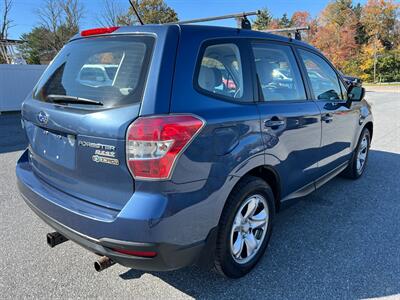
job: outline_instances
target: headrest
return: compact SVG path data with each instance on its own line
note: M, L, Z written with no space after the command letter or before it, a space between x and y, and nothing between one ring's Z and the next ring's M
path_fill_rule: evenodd
M256 63L256 67L259 75L259 78L261 82L261 84L267 84L272 82L273 80L273 72L275 68L276 67L274 63L269 62L265 60L261 60Z
M198 80L199 86L203 88L204 89L212 91L214 89L222 84L222 76L221 71L216 68L212 68L204 66L201 66L199 74L199 78Z

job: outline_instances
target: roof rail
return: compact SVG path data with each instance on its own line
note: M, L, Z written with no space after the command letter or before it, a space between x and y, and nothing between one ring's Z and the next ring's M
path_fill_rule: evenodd
M262 32L273 33L287 32L289 37L291 38L292 33L294 33L296 41L297 40L301 40L301 36L300 31L310 30L310 26L305 26L303 27L293 27L289 28L273 29L261 30Z
M182 21L170 23L168 24L182 24L199 23L218 20L234 18L238 20L238 26L243 29L251 29L251 24L247 17L250 16L258 15L262 12L259 10L257 11L245 12L241 13L225 15L219 16L202 18Z

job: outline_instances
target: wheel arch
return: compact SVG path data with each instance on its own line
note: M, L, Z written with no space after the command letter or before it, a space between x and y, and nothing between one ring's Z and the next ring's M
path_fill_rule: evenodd
M267 165L258 165L249 170L244 173L240 177L230 189L228 196L241 181L248 176L252 176L260 178L264 180L271 188L274 196L275 204L275 208L278 212L280 207L281 187L281 181L280 177L278 173L273 166ZM223 209L225 208L226 202L225 203ZM222 215L222 210L221 213Z
M254 168L247 173L243 176L253 176L258 177L266 181L271 188L274 195L275 205L276 211L279 211L280 206L281 186L280 176L272 166L265 165Z
M369 130L370 134L370 137L372 141L373 133L373 123L374 122L370 121L365 124L363 129L366 128Z

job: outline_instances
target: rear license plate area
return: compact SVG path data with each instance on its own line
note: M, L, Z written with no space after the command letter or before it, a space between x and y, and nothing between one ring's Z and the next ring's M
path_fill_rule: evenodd
M76 136L52 131L51 131L35 126L34 130L30 133L32 140L31 147L31 151L36 155L43 159L54 163L70 169L74 169L76 160Z

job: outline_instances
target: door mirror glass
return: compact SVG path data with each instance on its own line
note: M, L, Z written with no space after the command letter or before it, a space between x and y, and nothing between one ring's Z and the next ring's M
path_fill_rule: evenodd
M361 101L364 97L365 93L365 89L363 87L357 86L350 86L348 92L348 99L351 101Z

